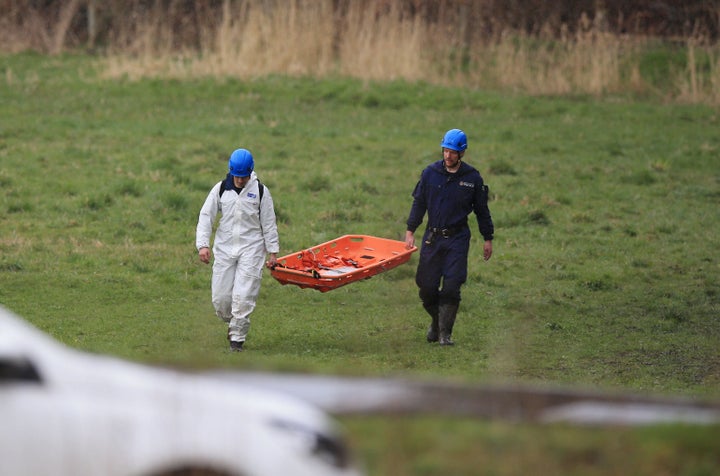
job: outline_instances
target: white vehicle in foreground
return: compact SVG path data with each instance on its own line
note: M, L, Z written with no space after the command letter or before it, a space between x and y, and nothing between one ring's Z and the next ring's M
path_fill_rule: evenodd
M259 475L360 475L349 459L348 451L333 422L325 413L299 399L251 385L157 368L77 351L61 344L0 307L0 475L105 475Z

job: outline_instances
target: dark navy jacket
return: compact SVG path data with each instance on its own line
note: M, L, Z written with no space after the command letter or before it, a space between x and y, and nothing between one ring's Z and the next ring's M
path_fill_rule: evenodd
M442 160L440 160L431 164L424 169L413 193L413 203L407 222L407 230L414 232L420 226L427 211L428 217L428 228L454 228L467 226L468 215L472 212L476 214L479 230L485 240L493 240L494 227L488 205L488 191L480 174L476 169L462 161L457 172L453 174L446 172Z

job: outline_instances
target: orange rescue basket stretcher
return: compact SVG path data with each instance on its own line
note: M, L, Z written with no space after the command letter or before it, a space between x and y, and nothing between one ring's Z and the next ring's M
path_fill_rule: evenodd
M326 292L351 283L368 278L396 267L408 261L411 255L417 248L406 249L404 242L365 235L345 235L334 240L291 254L278 258L278 264L271 269L271 275L283 285L292 284L304 288L311 288Z

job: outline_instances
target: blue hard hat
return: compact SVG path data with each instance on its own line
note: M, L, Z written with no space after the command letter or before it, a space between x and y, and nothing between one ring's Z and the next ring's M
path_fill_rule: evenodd
M252 154L247 149L236 149L230 156L228 165L230 174L236 177L246 177L250 175L254 168L254 162Z
M466 150L467 146L467 136L462 130L458 129L452 129L446 132L441 143L441 147L449 149L460 152Z

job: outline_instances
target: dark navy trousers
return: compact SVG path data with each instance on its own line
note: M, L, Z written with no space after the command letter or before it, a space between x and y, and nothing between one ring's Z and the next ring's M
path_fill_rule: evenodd
M432 231L426 230L421 246L419 262L416 274L416 283L419 288L419 296L425 306L431 306L446 303L459 303L461 296L460 288L467 278L467 265L470 242L470 228L466 228L447 238L436 234L432 237L430 245L426 243Z

